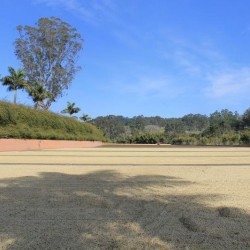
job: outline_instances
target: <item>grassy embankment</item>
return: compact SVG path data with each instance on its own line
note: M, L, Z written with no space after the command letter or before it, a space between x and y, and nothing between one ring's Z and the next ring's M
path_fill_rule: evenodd
M14 138L37 139L73 140L103 141L105 140L103 132L93 125L80 122L74 118L66 117L47 111L36 110L32 108L21 105L15 105L5 102L0 102L0 138Z

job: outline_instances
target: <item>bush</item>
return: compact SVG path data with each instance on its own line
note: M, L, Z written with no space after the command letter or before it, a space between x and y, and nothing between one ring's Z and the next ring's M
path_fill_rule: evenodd
M235 132L236 133L232 133L224 134L222 137L222 141L223 145L239 145L240 141L240 134L239 134Z
M131 136L124 136L118 137L116 142L121 143L142 144L155 144L159 142L162 143L168 143L169 141L165 134L163 133L151 133L147 132L145 133L141 133Z
M250 130L249 130L242 132L242 133L240 137L240 144L245 145L250 145Z
M172 139L172 144L177 145L196 145L198 144L198 140L193 136L179 136Z

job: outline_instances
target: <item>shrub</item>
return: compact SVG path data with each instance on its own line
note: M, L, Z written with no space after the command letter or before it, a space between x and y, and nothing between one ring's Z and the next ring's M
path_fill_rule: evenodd
M250 145L250 131L248 130L243 132L242 133L240 137L240 144L245 145Z

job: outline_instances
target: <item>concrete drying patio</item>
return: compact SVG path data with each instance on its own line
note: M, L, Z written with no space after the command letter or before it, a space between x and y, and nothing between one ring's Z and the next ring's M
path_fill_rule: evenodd
M60 149L36 151L20 151L0 152L0 249L250 249L250 148L210 147L104 147L76 149Z

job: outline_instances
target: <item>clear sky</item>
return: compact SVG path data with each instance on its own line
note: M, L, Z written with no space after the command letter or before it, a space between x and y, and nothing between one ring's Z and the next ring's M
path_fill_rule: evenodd
M22 66L15 56L13 43L18 36L16 25L34 25L39 18L55 16L60 18L76 28L84 39L84 46L78 62L82 69L75 77L69 89L64 96L51 106L52 111L59 112L66 107L67 101L73 102L91 117L103 116L111 114L131 117L137 115L171 117L180 117L186 114L193 113L209 114L217 110L227 108L232 111L244 112L250 105L250 5L250 0L89 0L1 0L0 31L0 72L2 76L6 75L8 66L18 68ZM0 99L13 101L13 93L8 93L5 86L0 85ZM32 101L23 91L18 91L18 102L31 105Z

